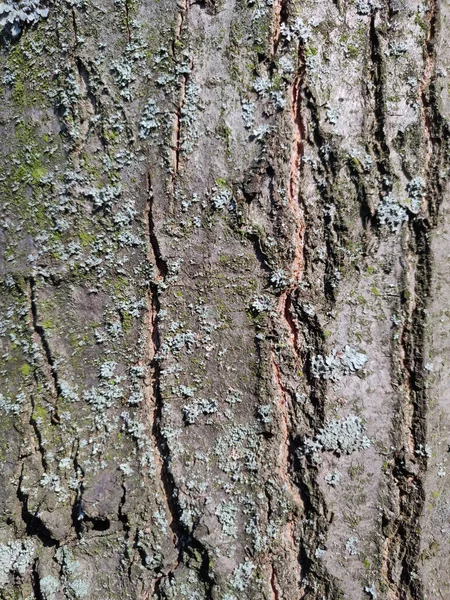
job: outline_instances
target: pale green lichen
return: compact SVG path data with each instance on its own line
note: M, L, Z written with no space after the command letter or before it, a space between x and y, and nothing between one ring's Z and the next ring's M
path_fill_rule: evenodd
M43 600L55 600L57 592L59 592L61 586L59 581L51 575L48 575L40 579L39 585Z
M17 540L11 541L6 544L0 544L0 586L3 587L8 584L10 575L24 575L26 571L30 566L35 556L35 546L32 540L26 539L24 540Z
M24 26L28 25L32 25L36 23L42 18L47 18L50 9L41 6L39 0L20 0L17 2L10 1L0 4L0 26L6 34L16 39L20 34Z
M329 356L318 355L312 359L311 366L312 375L317 378L328 379L336 382L340 377L354 373L362 369L367 361L367 357L364 353L359 352L347 345L342 351L334 350Z
M237 529L236 518L238 510L237 506L232 502L223 502L216 507L215 513L222 527L222 532L226 535L230 537L237 538Z
M318 453L325 451L332 452L339 455L344 454L350 454L357 451L371 447L371 442L365 434L365 426L361 418L355 415L350 415L344 418L331 420L319 431L313 439L309 438L305 439L304 446L304 453L310 456L315 464L320 464L321 459Z

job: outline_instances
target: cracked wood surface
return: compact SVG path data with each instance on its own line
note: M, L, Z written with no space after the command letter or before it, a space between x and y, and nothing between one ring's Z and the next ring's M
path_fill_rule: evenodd
M449 442L449 194L449 7L444 1L190 0L58 0L48 5L49 13L13 37L7 25L1 35L2 220L0 234L0 465L0 598L7 600L122 599L151 600L450 599L448 446Z

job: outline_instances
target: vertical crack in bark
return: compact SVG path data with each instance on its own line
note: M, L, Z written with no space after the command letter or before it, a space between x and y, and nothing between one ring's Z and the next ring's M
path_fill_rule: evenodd
M293 439L292 432L293 428L290 414L289 397L290 395L283 384L279 367L276 360L274 349L270 347L270 359L272 367L274 384L279 400L279 434L281 438L279 446L279 455L280 477L295 507L292 512L292 516L286 525L287 529L285 532L288 539L290 547L294 553L298 552L295 537L294 523L303 510L304 504L297 485L293 476ZM276 582L276 573L275 566L271 564L270 588L274 599L281 600L282 596L279 592Z
M403 388L406 398L399 402L394 430L404 432L399 441L404 447L394 455L393 477L399 491L399 515L389 524L392 534L386 534L383 569L396 593L404 599L423 600L424 596L423 583L418 573L421 538L420 519L423 513L425 502L424 479L427 467L426 430L427 402L427 391L424 366L425 356L426 311L431 291L432 273L432 261L430 239L431 232L436 223L442 189L441 172L443 154L444 124L439 111L434 87L435 55L434 42L438 7L435 1L430 1L429 26L425 42L424 65L424 75L419 87L420 113L426 146L425 156L426 200L428 216L414 216L410 223L408 254L406 258L405 273L406 283L410 282L408 298L405 293L403 311L404 323L399 342L399 349L402 360L398 368L398 376ZM400 569L399 581L394 577L396 569Z
M167 275L167 264L162 256L155 230L153 211L153 193L151 177L147 172L147 223L150 254L149 258L154 260L157 268L157 279L150 284L149 299L150 315L149 338L150 351L149 362L152 370L151 379L152 396L154 404L152 431L158 455L158 464L160 472L160 481L162 482L171 519L170 526L173 536L173 543L178 552L178 559L168 576L172 576L185 559L199 554L201 558L201 564L198 572L199 580L205 585L205 599L212 598L214 583L214 579L210 572L210 559L207 547L195 537L181 519L182 511L178 501L178 489L172 472L170 468L170 451L162 427L164 402L160 386L161 378L161 367L158 355L161 345L161 336L159 326L159 313L161 308L159 290ZM158 591L162 584L162 579L157 582Z
M301 510L303 503L297 488L293 483L290 473L291 465L291 437L292 425L289 414L288 399L288 393L282 382L279 367L276 360L274 351L272 347L270 354L273 372L273 377L279 400L280 426L280 432L282 439L280 446L280 455L281 477L295 503Z
M294 419L295 411L292 403L291 392L283 382L284 377L272 346L270 350L274 384L279 398L280 420L279 433L282 440L280 455L281 477L300 512L309 516L307 520L290 520L288 534L299 565L303 586L299 591L299 598L309 594L315 598L337 598L338 589L332 577L315 557L320 538L325 535L328 527L325 503L316 479L317 469L306 461L297 451L301 443L295 435ZM303 46L300 41L298 48L298 64L292 87L292 100L291 109L293 133L288 189L289 208L294 222L293 247L294 251L291 266L291 284L280 296L278 304L278 313L289 334L289 346L292 359L291 370L296 369L301 361L308 363L309 347L307 351L300 348L300 325L297 319L299 287L305 268L305 211L300 186L306 133L303 112L303 103L306 99L318 124L317 107L312 96L305 83L305 59ZM316 390L317 382L309 378L315 411L313 427L319 427L323 422L324 389ZM314 135L319 152L324 142L317 126ZM322 166L327 175L334 176L333 167L322 158ZM270 589L274 595L273 578L277 574L273 572ZM296 415L301 420L308 419L308 415ZM331 191L326 188L327 198L331 198ZM305 327L309 330L311 323L307 319ZM294 523L299 530L297 541ZM331 245L331 237L327 241L327 246ZM336 258L331 251L331 261ZM312 333L313 340L318 337ZM305 364L306 372L309 365Z
M129 0L125 0L124 5L125 3L125 23L127 35L127 39L129 44L131 43L132 35L131 37L130 17L130 13Z
M24 464L22 464L17 490L17 498L21 507L21 516L22 520L25 525L26 534L29 536L34 536L38 538L44 547L48 547L59 546L59 542L52 537L51 533L41 520L38 515L43 500L40 501L34 512L31 512L28 504L29 495L23 491L27 487L23 485L24 479Z
M293 261L291 265L291 285L280 295L278 307L278 311L289 333L289 338L294 360L298 360L298 327L292 309L292 296L297 288L303 273L304 263L303 253L305 224L300 204L300 179L301 163L304 152L304 145L305 129L302 112L302 86L305 72L304 53L303 46L299 42L298 53L298 61L296 74L294 78L292 90L292 103L291 107L293 126L293 136L289 179L288 192L289 203L294 223L294 238L293 242L294 252Z
M299 329L293 314L292 301L292 295L296 288L292 287L282 293L279 300L279 312L289 334L289 339L294 359L298 359L299 345L298 339L299 333Z
M394 420L394 439L398 449L394 454L392 476L398 491L399 503L398 514L392 521L384 518L385 538L383 553L382 571L399 597L417 600L423 600L423 586L417 571L420 548L420 520L425 502L424 477L427 466L426 435L426 405L427 401L424 368L424 352L426 317L426 308L431 285L431 261L429 241L430 228L428 219L416 219L411 225L408 265L417 257L417 262L411 275L413 278L411 294L403 309L405 323L398 344L399 361L397 367L397 376L402 388Z
M39 324L37 301L36 284L34 277L29 277L29 296L30 302L31 324L33 332L41 347L43 356L47 365L47 378L50 384L52 395L54 399L54 403L52 415L52 422L59 422L57 407L58 398L61 394L61 388L56 367L56 363L53 357L49 343L44 327Z
M79 84L83 91L83 95L89 101L90 107L85 105L85 113L83 121L88 121L87 126L83 127L85 131L84 134L86 142L89 126L89 121L97 113L97 101L91 82L91 75L87 64L79 55L75 59L75 63L77 70ZM88 65L92 69L92 63Z
M302 111L302 86L304 75L304 58L302 45L299 41L297 68L292 87L291 114L292 118L293 134L288 189L288 195L289 205L294 224L293 243L294 256L291 266L291 283L288 288L281 293L278 303L278 312L288 332L292 358L295 364L298 360L298 327L292 312L292 295L296 290L302 274L303 266L303 247L304 221L300 206L300 166L304 149L304 127ZM303 509L303 501L292 475L293 459L292 434L293 428L289 395L284 385L273 347L270 347L270 360L272 367L274 385L278 395L280 445L279 452L280 476L296 508L291 520L287 525L289 529L288 535L294 549L298 546L295 542L292 522ZM274 44L274 53L278 47L280 31L280 18L285 19L286 3L280 5L275 9ZM275 569L273 565L270 581L273 598L278 600L279 596L275 583Z
M160 347L159 317L160 305L158 284L163 283L167 272L167 265L162 256L155 230L153 211L153 204L154 198L150 173L147 173L147 204L146 208L147 226L147 232L149 240L149 260L153 260L156 266L157 274L156 280L150 283L149 297L148 301L149 309L149 363L151 370L151 394L153 403L152 432L155 442L160 478L164 489L171 518L170 526L173 534L173 543L176 548L179 544L174 503L174 498L176 490L168 465L169 458L167 444L161 429L163 402L160 387L160 365L157 354Z
M281 31L281 27L282 23L286 23L287 19L288 0L274 0L273 5L273 15L272 38L272 58L276 55L280 41Z
M73 457L73 467L75 478L79 481L75 492L75 496L72 508L72 522L75 533L78 539L81 539L83 529L82 525L85 514L83 504L83 498L84 486L83 481L85 473L83 468L79 460L80 441L77 437L73 443L72 453ZM81 476L81 482L80 479L80 474Z
M350 159L347 163L349 171L350 178L354 186L356 197L359 203L360 209L360 216L362 225L365 231L367 230L370 224L374 223L374 214L375 212L369 201L368 187L363 176L361 176L360 168Z
M432 78L435 68L434 41L436 30L437 9L436 0L430 0L429 15L429 24L426 37L424 50L425 58L425 67L422 79L419 85L419 95L421 116L424 126L424 131L427 147L425 162L425 172L428 173L431 158L433 151L433 141L432 139L433 125L430 113L433 113L429 97Z
M369 76L373 90L373 95L372 100L373 106L372 113L375 120L372 127L372 135L369 135L373 152L375 156L377 169L379 176L379 184L382 190L386 192L390 191L386 178L390 171L390 151L386 139L385 131L386 127L386 95L384 79L385 66L379 36L376 25L376 9L374 9L370 18L369 33L369 49L370 59Z
M94 70L92 63L87 67L89 62L80 55L77 49L77 37L78 33L75 12L73 12L73 24L75 39L75 43L70 58L66 66L65 71L75 78L79 87L79 94L77 99L69 104L64 101L61 102L56 113L65 133L71 145L70 153L74 164L78 166L79 160L88 140L91 130L92 121L97 112L97 107L101 101L96 97L94 89L92 85L90 70ZM70 97L70 89L67 89L67 78L61 78L61 86Z
M272 56L275 56L279 44L280 36L281 14L282 5L281 0L273 0L273 20L272 43Z
M149 258L154 260L157 270L157 278L158 282L163 282L167 274L167 264L162 255L157 236L156 234L153 210L154 199L151 176L148 171L146 177L147 201L147 217L148 235L150 244L150 248L153 256Z
M128 563L127 576L131 582L132 576L133 562L132 543L131 528L127 512L125 508L127 501L127 488L123 480L121 485L122 489L122 493L118 508L118 520L122 523L124 540L124 556Z
M425 320L424 306L430 282L428 247L428 226L424 220L415 219L411 225L411 238L404 272L406 283L409 274L413 277L409 301L405 302L403 312L406 325L400 338L397 355L400 359L398 365L394 364L402 389L400 394L393 427L395 441L402 449L395 453L392 476L398 491L399 513L392 521L384 516L383 525L385 537L382 553L381 571L388 579L391 589L401 598L419 600L423 598L422 584L416 572L420 543L419 519L423 508L424 496L422 476L426 468L425 445L425 406L422 351ZM386 137L386 93L384 79L384 65L376 23L376 11L371 16L369 33L371 66L370 72L373 89L373 112L375 120L372 144L379 176L379 186L382 195L390 192L390 152ZM431 63L427 55L424 78L418 95L422 98L431 78ZM421 112L425 127L425 137L427 141L427 162L429 162L432 150L430 146L425 111L422 106ZM417 265L412 263L417 256Z
M174 171L173 178L176 178L180 170L181 154L181 137L182 133L181 120L182 112L186 96L186 92L189 76L183 72L179 92L178 104L174 115L173 138L173 165Z
M72 18L72 24L74 32L74 45L77 45L78 43L78 26L77 26L75 10L73 7L71 12Z
M37 444L37 448L40 454L42 467L44 472L46 472L48 468L48 464L47 462L45 448L43 444L42 435L38 425L38 423L34 415L36 407L35 399L33 394L31 394L31 408L32 410L30 418L30 424L32 427L34 435L36 439Z
M31 582L34 596L34 600L45 600L44 596L41 589L40 580L38 568L39 562L39 558L36 558L33 562L31 576Z
M325 135L321 127L318 102L312 90L305 84L304 89L305 103L309 113L311 137L311 142L315 145L319 162L314 178L322 200L323 209L323 229L326 246L326 264L323 283L325 299L331 306L335 301L336 291L335 279L337 271L342 259L342 253L338 251L341 244L340 238L345 230L345 226L340 213L339 205L336 205L335 198L334 182L337 177L339 169L336 153L329 143L329 136ZM333 215L330 209L333 205L336 209Z
M271 565L269 565L270 573L270 588L272 600L282 600L279 593L278 586L276 578L276 573L274 567Z
M293 288L297 285L302 274L303 266L303 247L304 221L299 201L300 197L300 175L301 163L304 152L304 145L305 129L302 112L302 89L305 71L304 48L299 42L298 55L297 71L294 79L292 93L292 106L291 106L294 129L294 138L292 144L292 150L288 194L289 202L294 220L295 226L294 257L292 266Z
M400 514L396 524L397 543L401 550L401 562L400 591L406 598L423 599L422 583L417 576L417 563L420 550L420 519L423 509L425 498L423 480L427 465L426 448L426 392L424 374L424 358L423 354L425 332L426 306L431 284L431 261L428 237L429 231L428 224L420 219L412 223L412 238L409 249L418 257L414 275L414 292L405 309L407 324L401 337L401 344L404 355L404 363L403 382L406 394L406 402L410 412L407 416L407 437L404 441L407 454L401 453L396 455L393 474L399 490L400 502ZM409 460L418 465L417 470L408 468L404 458L409 454Z
M405 548L402 558L401 589L404 595L419 600L424 598L423 582L418 575L418 563L420 551L421 537L420 519L423 513L425 502L424 478L427 467L426 433L427 395L424 366L426 311L431 290L432 272L432 260L430 242L430 236L433 226L432 219L415 217L410 226L409 252L416 262L414 272L413 294L405 309L405 318L407 325L401 339L405 358L405 384L411 409L410 438L414 459L418 465L417 472L411 474L402 469L396 478L399 485L400 495L400 516L402 521L398 526ZM431 0L430 4L428 29L425 42L424 73L419 89L421 104L421 117L426 146L425 159L425 171L427 183L426 197L428 212L437 213L439 203L440 181L440 165L441 143L438 128L441 120L436 103L433 107L428 95L435 92L431 89L435 72L434 42L436 30L437 6L435 0Z
M181 124L182 112L186 96L186 92L190 74L182 72L181 75L181 80L178 92L178 99L174 115L172 130L172 154L173 158L172 191L172 196L174 192L175 180L180 170L181 154L181 139L182 129ZM178 20L174 38L172 42L172 55L175 62L177 62L178 51L178 47L180 43L183 27L189 6L188 0L183 0L183 5L178 13Z
M300 452L295 451L292 455L293 459L293 471L296 477L296 481L304 507L303 512L308 518L302 522L298 561L300 565L305 590L303 595L316 599L340 597L339 589L333 577L327 570L321 560L316 558L316 551L326 538L329 523L326 517L327 509L324 498L317 481L317 467ZM313 410L312 414L302 411L301 417L304 422L304 426L310 428L314 432L323 426L325 410L326 381L316 379L311 372L311 356L324 353L324 343L325 337L317 316L312 317L308 315L301 309L301 304L295 304L298 318L303 324L303 333L305 337L305 352L303 372L310 390L310 399ZM299 449L302 444L302 440L296 437L293 441L293 448Z

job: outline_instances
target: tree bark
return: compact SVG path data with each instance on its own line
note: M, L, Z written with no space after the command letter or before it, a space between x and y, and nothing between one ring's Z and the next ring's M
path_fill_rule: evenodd
M1 146L0 441L0 597L7 600L122 599L209 600L450 599L448 438L450 368L448 338L450 332L449 79L450 6L441 0L198 0L56 0L50 4L26 0L1 8Z

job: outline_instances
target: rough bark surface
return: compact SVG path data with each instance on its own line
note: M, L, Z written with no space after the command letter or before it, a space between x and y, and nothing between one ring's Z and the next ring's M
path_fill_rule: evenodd
M449 74L450 5L442 0L53 0L49 5L22 1L40 9L31 20L2 8L1 53L0 394L0 598L7 600L145 600L450 599L449 539L450 317Z

